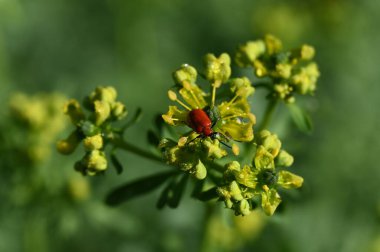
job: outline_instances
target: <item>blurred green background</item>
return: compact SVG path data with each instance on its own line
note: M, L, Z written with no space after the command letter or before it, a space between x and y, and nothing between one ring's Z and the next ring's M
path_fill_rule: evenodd
M279 212L270 218L260 217L252 221L253 230L247 228L243 241L232 240L232 245L226 245L226 250L239 251L380 251L380 170L377 164L380 151L380 109L379 43L380 2L369 0L360 1L336 0L287 1L261 0L150 1L42 0L0 0L0 98L1 110L0 197L0 251L199 251L204 233L204 204L187 197L177 209L155 210L155 203L159 192L132 201L117 208L109 208L103 204L104 195L112 188L124 182L166 168L132 155L120 153L126 169L120 177L111 169L106 175L93 178L82 178L71 169L76 158L59 156L54 150L54 141L68 133L70 129L60 134L52 133L47 140L40 141L46 134L45 130L30 133L24 126L14 122L8 108L11 95L18 91L33 95L43 92L55 92L67 97L81 98L99 85L113 85L119 90L119 100L124 102L131 113L139 107L143 107L144 115L138 126L132 128L126 133L127 139L142 147L148 148L144 133L152 127L154 115L165 112L169 103L166 95L167 89L172 85L171 72L183 63L200 66L202 56L206 53L232 52L239 43L260 38L266 33L271 33L282 39L286 48L292 48L307 42L316 47L321 76L316 96L305 103L314 121L313 135L302 135L291 123L285 110L279 109L271 128L280 135L285 146L296 158L294 171L306 179L301 192L283 195L285 202ZM37 161L25 158L25 149L38 142L53 151ZM252 102L253 112L261 119L264 105L263 98ZM219 228L215 239L230 235Z

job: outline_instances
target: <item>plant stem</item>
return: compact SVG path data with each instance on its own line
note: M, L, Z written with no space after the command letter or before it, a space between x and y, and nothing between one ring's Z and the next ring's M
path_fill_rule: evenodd
M271 99L267 105L264 116L264 118L260 126L258 131L260 131L268 127L272 118L274 112L278 103L278 99Z
M114 145L115 146L122 149L132 153L141 157L145 158L158 162L163 163L163 160L158 156L144 150L132 144L128 143L121 139L117 138L112 141Z

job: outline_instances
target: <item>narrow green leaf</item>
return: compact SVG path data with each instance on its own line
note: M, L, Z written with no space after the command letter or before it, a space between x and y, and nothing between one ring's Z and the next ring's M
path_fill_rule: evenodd
M158 209L162 209L167 203L170 197L171 192L172 194L172 189L174 185L175 187L175 181L173 178L172 181L168 183L168 184L164 189L161 194L157 202L156 206Z
M117 174L121 174L123 171L123 167L121 163L118 159L114 153L113 153L110 155L111 161L113 165L116 170Z
M157 129L161 136L163 128L163 127L165 124L164 119L163 121L162 116L161 114L157 114L155 117L154 123Z
M172 208L177 208L179 204L183 194L185 190L188 177L188 176L186 173L176 185L172 187L172 190L173 192L167 203L168 203L168 206Z
M125 184L112 190L107 196L105 200L106 204L113 206L118 205L122 203L131 199L147 193L157 188L161 185L168 179L178 172L176 171L171 171L169 172L165 172L157 174L140 179Z
M290 112L292 118L299 130L306 133L310 133L312 129L312 122L310 117L306 111L301 108L296 104L288 104L287 106Z
M142 110L141 108L137 108L137 109L134 115L130 120L130 121L123 126L123 130L124 130L135 124L141 119L142 115Z
M214 199L218 197L217 191L217 187L214 187L210 189L205 191L198 194L196 198L202 201L208 201Z
M193 190L191 194L191 197L196 198L198 198L198 195L202 192L203 188L203 187L205 180L196 180Z
M157 135L156 133L151 130L148 130L147 134L147 138L149 143L150 144L156 147L159 145L160 139Z

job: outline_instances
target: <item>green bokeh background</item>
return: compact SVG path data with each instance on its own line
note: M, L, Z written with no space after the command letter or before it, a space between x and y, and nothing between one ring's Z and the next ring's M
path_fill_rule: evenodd
M126 104L130 113L142 106L144 115L138 126L131 128L126 135L129 140L144 148L149 148L144 133L153 127L153 119L155 115L166 111L169 102L166 96L167 89L172 85L171 72L184 62L200 67L202 56L206 53L232 52L239 43L271 33L281 38L288 49L306 42L315 46L321 73L317 94L306 103L314 122L314 132L310 135L301 134L290 122L284 109L279 109L271 128L281 136L286 147L296 158L295 171L304 177L306 183L298 195L285 195L286 203L284 209L268 220L261 233L235 251L380 251L380 205L378 156L380 152L380 123L379 46L380 2L369 0L358 1L333 0L289 1L259 0L207 0L203 1L157 0L126 1L62 0L0 0L0 98L2 123L6 125L7 97L16 90L32 94L39 92L57 92L80 99L98 85L112 85L118 88L119 99ZM5 197L0 204L0 251L198 251L202 239L204 204L191 199L185 199L178 209L155 210L155 203L158 193L134 200L116 209L108 208L102 204L104 196L111 188L125 181L166 168L130 154L120 155L127 170L119 177L112 170L104 176L89 179L92 189L91 197L84 203L68 203L53 197L49 202L38 200L33 204L21 207L10 204ZM45 164L53 181L60 181L57 175L74 173L71 167L75 160L55 155ZM0 162L1 196L8 194L6 176L19 168L3 156ZM251 104L254 112L261 119L264 102L259 99ZM3 128L8 132L12 132L11 128Z

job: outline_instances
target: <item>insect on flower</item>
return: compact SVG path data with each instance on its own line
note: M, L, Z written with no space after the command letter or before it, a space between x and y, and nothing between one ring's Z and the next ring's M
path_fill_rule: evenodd
M209 137L212 139L217 139L224 145L230 148L232 147L220 140L221 137L228 141L230 139L223 134L219 132L214 131L213 128L218 122L220 118L219 112L216 107L211 108L208 106L203 109L194 109L189 112L186 124L191 128L200 135L196 138L192 140L192 141L198 138L204 138Z

